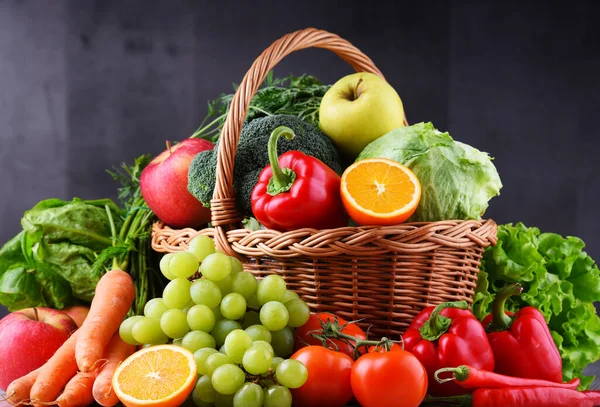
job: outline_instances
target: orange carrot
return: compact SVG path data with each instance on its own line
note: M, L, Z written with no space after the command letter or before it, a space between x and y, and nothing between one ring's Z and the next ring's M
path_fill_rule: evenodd
M76 345L75 354L77 365L82 372L87 372L95 366L101 358L113 334L118 331L120 325L133 303L135 290L131 276L125 272L117 269L113 269L105 274L98 282L88 315L80 329L79 338Z
M30 394L31 389L39 374L41 367L19 378L12 381L9 385L6 390L6 400L13 405L24 405L29 404Z
M56 399L66 385L77 373L77 365L75 359L75 345L78 337L79 331L75 331L40 369L37 377L31 389L30 396L31 400L35 402L50 402Z
M96 402L102 406L107 407L113 407L120 401L112 388L112 381L113 375L116 369L122 361L135 352L136 346L125 343L117 332L113 336L109 345L104 354L103 358L107 360L106 364L102 367L93 385L93 396Z
M85 407L91 405L93 402L92 390L96 374L92 373L78 373L67 383L62 393L53 404L55 404L60 407Z
M68 315L73 319L77 326L77 327L81 327L89 312L89 307L81 305L77 305L61 310Z

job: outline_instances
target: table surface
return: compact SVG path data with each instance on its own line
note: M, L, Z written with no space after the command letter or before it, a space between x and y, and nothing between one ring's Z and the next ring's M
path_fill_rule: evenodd
M590 389L593 390L600 390L600 361L599 361L587 367L587 369L583 372L587 375L595 375L596 378ZM12 407L12 405L5 401L0 401L0 407ZM4 394L0 389L0 399L3 399ZM186 403L185 406L193 407L193 403ZM352 404L347 407L358 406L358 404ZM98 406L97 404L93 406Z

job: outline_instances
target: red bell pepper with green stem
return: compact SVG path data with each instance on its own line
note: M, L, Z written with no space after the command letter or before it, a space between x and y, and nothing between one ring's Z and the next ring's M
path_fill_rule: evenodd
M279 137L284 136L291 140L295 135L289 127L279 126L271 134L268 145L268 150L270 165L264 168L252 192L251 199L252 210L255 217L261 224L270 229L285 231L304 228L326 229L347 226L349 219L340 197L340 176L318 159L295 150L286 152L278 158L277 153L277 141Z
M428 375L429 388L428 392L433 396L452 396L465 394L470 392L455 383L438 383L433 376L438 369L466 365L489 371L494 371L494 357L484 328L469 310L466 300L458 302L449 302L426 308L415 318L403 336L405 349L416 356L426 368Z
M522 308L516 314L505 312L505 302L510 296L519 295L522 291L521 284L511 284L497 293L492 306L492 313L483 319L483 325L486 329L489 341L496 360L495 372L510 376L535 379L541 379L559 383L563 382L562 367L562 359L545 320L540 311L533 307L529 306Z

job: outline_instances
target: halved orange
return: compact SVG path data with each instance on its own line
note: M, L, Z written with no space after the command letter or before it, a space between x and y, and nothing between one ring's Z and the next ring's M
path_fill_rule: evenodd
M419 203L421 195L421 187L419 181L413 172L407 167L390 159L382 158L372 158L355 162L346 169L341 178L341 195L342 201L350 217L359 225L392 225L404 222L413 214Z
M195 386L197 375L197 366L193 354L185 348L168 344L148 347L137 351L120 364L113 375L112 386L119 400L127 407L143 407L147 406L164 407L175 407L183 404Z

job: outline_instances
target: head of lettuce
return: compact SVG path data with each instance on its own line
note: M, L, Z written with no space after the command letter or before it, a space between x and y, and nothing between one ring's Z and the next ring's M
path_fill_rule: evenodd
M413 222L429 222L443 220L479 220L484 215L490 199L499 194L502 184L497 171L489 155L461 142L456 141L446 132L442 133L435 128L432 123L418 123L411 126L401 127L390 132L368 144L356 159L357 161L369 158L387 158L403 164L413 171L421 183L422 194L418 208L408 221Z

